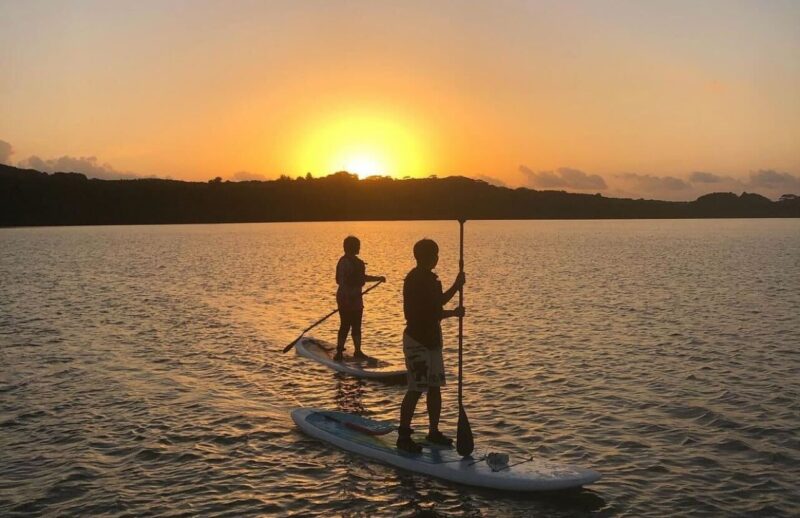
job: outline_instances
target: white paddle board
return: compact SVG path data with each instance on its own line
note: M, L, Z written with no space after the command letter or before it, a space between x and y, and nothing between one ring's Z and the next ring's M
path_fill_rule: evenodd
M499 466L490 467L485 454L476 452L471 457L463 458L451 447L435 446L415 436L414 440L422 444L424 450L419 454L408 453L397 449L395 445L397 437L396 427L392 423L373 420L353 414L308 408L298 408L291 411L292 420L307 434L348 451L400 468L467 485L503 490L520 491L542 491L574 488L590 484L602 477L598 472L588 469L546 461L529 457L509 459L505 467Z
M406 375L406 369L404 364L399 364L372 357L361 360L355 359L346 351L342 361L334 361L335 345L321 340L305 336L296 343L295 348L298 355L308 358L328 367L335 371L344 373L361 378L384 378L401 377Z

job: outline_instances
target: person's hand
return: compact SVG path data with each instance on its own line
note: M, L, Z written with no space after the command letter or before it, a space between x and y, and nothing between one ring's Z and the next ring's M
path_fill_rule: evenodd
M379 276L378 279L378 281L384 283L382 282L386 282L386 277L384 276Z
M465 309L463 306L459 306L453 310L453 315L457 317L464 317L465 315Z
M464 272L460 272L457 276L455 282L454 281L454 286L456 289L460 289L465 284L466 280L465 274Z

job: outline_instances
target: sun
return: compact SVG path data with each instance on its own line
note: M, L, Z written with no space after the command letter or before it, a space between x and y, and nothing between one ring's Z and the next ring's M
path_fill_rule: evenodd
M344 170L357 175L361 178L365 178L369 176L378 175L386 175L386 168L379 161L368 155L357 155L347 161Z
M422 139L409 121L398 115L384 110L365 111L347 110L329 114L309 122L296 149L294 161L299 172L310 172L317 177L340 171L347 171L363 178L375 175L398 177L427 175L428 156Z

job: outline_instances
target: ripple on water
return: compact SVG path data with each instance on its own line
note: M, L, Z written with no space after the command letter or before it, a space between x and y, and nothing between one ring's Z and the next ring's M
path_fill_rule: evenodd
M465 400L479 447L509 452L514 459L530 454L597 467L605 477L590 490L544 495L503 494L455 485L368 462L300 434L287 414L293 406L317 406L344 409L381 419L397 420L403 385L359 382L279 351L307 326L332 309L334 287L331 272L345 234L359 234L370 272L386 275L391 281L368 295L365 313L365 348L395 361L401 361L402 278L411 266L410 245L423 235L440 242L439 275L446 284L456 275L458 251L457 228L450 222L420 222L0 229L0 430L0 514L51 515L542 516L797 515L800 510L797 482L800 478L800 361L799 278L800 234L797 221L724 221L470 222L467 231L467 309L464 343ZM448 385L444 390L443 430L455 430L456 325L444 323ZM313 330L322 338L335 336L335 317ZM425 430L424 405L419 406L414 425Z

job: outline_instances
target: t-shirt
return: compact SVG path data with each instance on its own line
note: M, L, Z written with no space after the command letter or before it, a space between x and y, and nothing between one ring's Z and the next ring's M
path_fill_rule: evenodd
M403 291L404 313L407 324L405 333L426 347L431 349L442 346L441 333L441 323L443 308L443 296L442 285L435 273L417 267L411 270L405 278Z
M366 283L365 264L362 260L355 256L344 255L338 260L336 271L336 281L338 285L337 296L337 303L340 309L363 309L363 302L361 292L361 288Z

